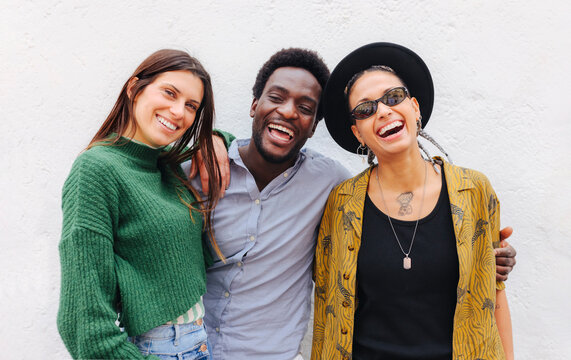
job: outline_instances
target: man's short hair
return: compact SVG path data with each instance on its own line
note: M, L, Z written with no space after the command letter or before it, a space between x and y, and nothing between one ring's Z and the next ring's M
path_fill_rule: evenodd
M260 69L257 75L255 83L253 87L253 96L258 100L261 96L268 79L276 69L284 67L293 67L305 69L313 75L322 88L322 97L327 82L330 76L330 72L327 66L319 55L314 51L298 48L283 49L274 54ZM320 121L323 117L322 98L320 96L318 108L316 114L316 121Z

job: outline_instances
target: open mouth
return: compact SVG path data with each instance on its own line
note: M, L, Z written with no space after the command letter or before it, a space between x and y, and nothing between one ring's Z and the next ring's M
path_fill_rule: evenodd
M273 137L283 141L289 141L293 139L294 134L292 130L283 126L271 123L267 125L270 133Z
M404 123L401 121L395 121L383 127L378 131L378 135L382 138L386 138L399 132L404 129Z
M158 115L156 117L158 121L168 129L174 131L178 129L178 127L174 124L170 122L162 117Z

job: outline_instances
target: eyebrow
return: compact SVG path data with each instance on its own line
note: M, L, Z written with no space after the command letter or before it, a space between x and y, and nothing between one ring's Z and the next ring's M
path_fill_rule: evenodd
M267 90L269 91L273 90L277 90L287 94L289 94L289 90L281 86L277 85L273 85ZM318 104L318 101L309 96L303 94L302 99L311 102L316 105Z
M174 85L170 83L165 83L163 84L169 86L173 88L177 94L181 94L181 91ZM200 105L200 102L196 100L192 99L189 100L192 102Z

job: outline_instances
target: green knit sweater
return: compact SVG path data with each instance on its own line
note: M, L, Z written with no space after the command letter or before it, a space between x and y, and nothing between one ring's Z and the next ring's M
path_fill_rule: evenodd
M61 262L61 292L58 319L58 329L67 348L74 358L112 358L131 359L144 358L134 344L127 342L127 336L138 335L176 318L197 303L205 292L205 273L202 243L202 215L191 211L181 201L191 202L195 200L170 171L159 165L158 158L161 151L131 142L118 146L96 146L82 153L75 161L63 189L63 225L61 242L59 246ZM125 333L116 324L118 311Z

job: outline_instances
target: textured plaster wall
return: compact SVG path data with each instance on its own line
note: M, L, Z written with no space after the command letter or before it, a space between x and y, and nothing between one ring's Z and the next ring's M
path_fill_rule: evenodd
M296 46L317 49L331 68L348 52L371 41L390 41L404 44L422 55L432 72L436 88L436 104L427 130L440 140L457 164L479 169L489 176L502 202L502 223L516 229L511 241L518 249L518 264L507 285L512 314L516 355L518 359L569 359L571 350L570 281L571 247L569 243L571 208L568 182L571 175L570 114L569 107L571 39L568 16L571 12L570 1L552 0L538 2L506 1L340 1L271 1L247 0L227 1L150 1L52 1L3 0L0 13L0 109L4 120L0 122L1 185L0 206L0 338L2 359L69 359L55 327L59 292L59 263L57 249L61 224L60 196L62 185L73 161L103 121L126 78L143 58L156 49L167 47L186 49L202 61L213 76L219 126L245 138L250 132L251 87L258 67L273 53L283 47ZM355 173L363 167L359 159L338 148L330 139L323 123L307 145L339 160Z

